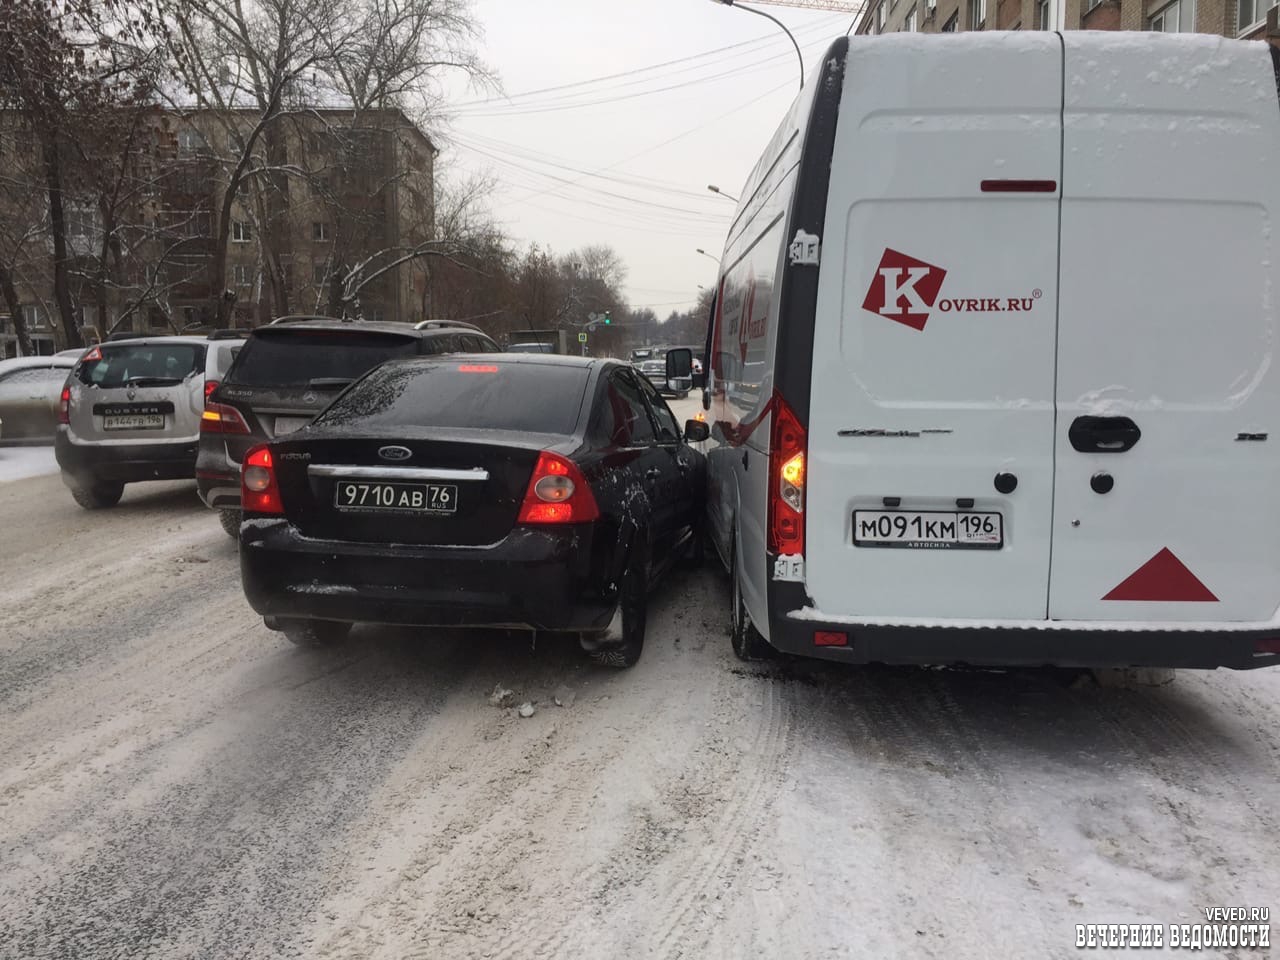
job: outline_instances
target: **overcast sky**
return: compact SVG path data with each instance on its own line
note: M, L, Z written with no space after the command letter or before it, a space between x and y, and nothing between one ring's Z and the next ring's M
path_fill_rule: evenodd
M561 253L586 244L607 243L619 251L628 266L627 294L634 306L651 306L660 317L692 304L699 284L714 284L715 264L694 252L699 246L718 258L735 204L706 190L713 183L734 197L797 91L799 72L794 49L783 33L765 18L705 0L649 0L627 3L574 0L472 0L483 29L482 56L500 75L504 96L453 90L453 119L441 138L441 169L490 172L500 183L490 202L492 214L518 242L538 241ZM798 39L809 69L832 39L845 33L852 16L770 5L761 7L787 24Z

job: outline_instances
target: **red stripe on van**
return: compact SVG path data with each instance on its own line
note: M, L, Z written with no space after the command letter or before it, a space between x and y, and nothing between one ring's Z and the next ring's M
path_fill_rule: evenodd
M1057 189L1057 182L1053 180L1019 180L1008 179L1004 180L981 180L981 192L1010 193L1054 193Z

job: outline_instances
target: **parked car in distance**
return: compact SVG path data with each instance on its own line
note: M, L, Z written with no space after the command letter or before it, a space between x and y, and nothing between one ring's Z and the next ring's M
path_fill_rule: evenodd
M76 360L65 356L38 356L0 360L0 419L4 424L3 438L7 440L52 440L57 429L59 402L62 388Z
M682 398L686 397L692 387L692 378L691 374L693 351L689 351L689 363L679 376L670 376L666 359L669 352L675 348L663 346L649 349L648 356L632 363L662 394Z
M688 444L707 438L706 424L691 420L683 429L655 389L627 365L613 360L507 354L395 359L374 370L336 400L310 426L248 452L244 462L240 546L242 580L249 603L268 624L303 646L342 640L354 622L515 627L577 633L585 650L598 662L621 667L635 664L643 647L647 595L680 557L699 552L705 476L704 457Z
M87 350L73 368L61 392L55 450L62 477L78 504L87 509L107 508L119 502L125 484L150 480L184 479L194 477L200 419L205 399L240 348L242 340L199 337L164 336L131 338L105 342Z
M521 342L510 344L505 352L516 353L554 354L554 345L550 343L538 342Z
M253 331L221 386L210 396L200 422L196 476L200 499L218 512L226 534L236 538L240 522L240 469L245 454L254 446L292 432L309 423L340 391L375 367L390 359L454 352L498 353L501 347L476 326L456 321L431 320L412 326L402 323L347 321L318 317L285 318Z

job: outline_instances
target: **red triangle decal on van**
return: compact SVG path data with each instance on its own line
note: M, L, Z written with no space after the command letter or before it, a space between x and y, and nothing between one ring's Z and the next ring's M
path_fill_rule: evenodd
M1163 549L1101 599L1109 601L1209 602L1219 602L1217 597L1167 548Z

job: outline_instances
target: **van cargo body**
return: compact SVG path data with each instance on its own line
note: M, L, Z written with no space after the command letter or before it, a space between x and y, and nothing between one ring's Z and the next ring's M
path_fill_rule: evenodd
M709 339L709 533L735 579L735 603L761 640L784 652L856 662L1251 668L1280 663L1280 380L1273 357L1280 320L1280 51L1263 44L1205 37L1083 32L841 38L831 47L768 146L746 186L726 244Z

